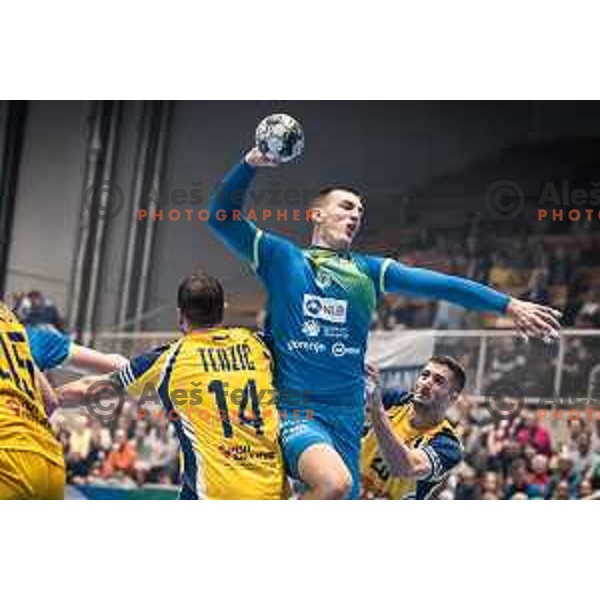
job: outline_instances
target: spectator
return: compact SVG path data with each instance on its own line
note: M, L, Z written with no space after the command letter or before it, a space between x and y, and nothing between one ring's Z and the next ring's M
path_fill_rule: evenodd
M550 292L547 286L547 272L540 268L537 268L532 271L527 288L521 297L524 300L544 304L550 304Z
M549 462L547 456L543 454L536 454L531 461L531 471L530 484L536 488L535 496L541 498L547 498L550 494L550 475L548 471L548 466Z
M41 326L51 326L62 332L64 329L64 321L60 315L55 305L40 292L35 290L28 293L21 301L17 313L24 323L32 327Z
M561 286L570 285L576 271L577 261L577 251L574 256L568 254L564 245L558 245L555 249L550 258L548 276L548 284L552 286L556 285Z
M475 471L471 467L464 465L464 468L459 473L455 493L455 499L460 500L475 500L478 496L478 490Z
M594 492L593 488L592 483L589 479L584 479L580 484L578 490L577 499L587 499L591 498Z
M488 471L484 474L481 485L482 499L497 499L500 497L502 486L501 480L498 473L494 471Z
M569 482L563 479L559 481L554 493L553 499L560 500L568 500L571 498Z
M539 490L534 486L530 482L529 474L527 468L527 464L525 460L520 458L513 462L510 476L504 490L504 498L512 498L515 494L520 493L524 494L529 498L535 498L539 497Z
M591 439L591 433L586 430L582 430L578 435L576 439L576 448L570 452L570 456L573 463L573 468L578 477L583 478L587 476L593 470L595 456L592 448Z
M550 488L550 496L555 498L562 493L557 489L562 483L566 483L567 487L567 493L568 497L575 497L580 480L573 468L573 462L569 454L565 452L563 452L555 457L552 462L552 466L553 473L551 477Z
M532 446L538 452L550 456L552 452L552 447L549 433L547 429L537 422L535 412L529 409L525 409L522 413L522 419L516 428L515 438L520 444Z
M102 475L105 479L112 478L133 479L135 475L135 469L136 453L133 444L128 440L124 429L118 429L115 434L113 446L103 466Z
M152 428L149 423L138 422L134 442L136 453L135 472L136 470L136 480L140 486L150 480L149 476L152 466L152 462L153 446L155 442L154 437L150 434Z

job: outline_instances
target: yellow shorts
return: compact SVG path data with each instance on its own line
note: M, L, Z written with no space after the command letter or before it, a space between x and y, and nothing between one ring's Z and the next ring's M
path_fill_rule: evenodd
M0 499L53 499L58 500L64 498L65 476L65 470L37 453L18 450L8 450L0 449Z

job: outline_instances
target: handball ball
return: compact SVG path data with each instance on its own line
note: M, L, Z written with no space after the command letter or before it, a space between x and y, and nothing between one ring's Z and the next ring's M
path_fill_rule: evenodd
M256 130L256 144L260 152L267 158L272 161L279 163L286 163L301 155L304 148L304 134L300 123L290 116L286 114L274 114L267 117L260 122Z

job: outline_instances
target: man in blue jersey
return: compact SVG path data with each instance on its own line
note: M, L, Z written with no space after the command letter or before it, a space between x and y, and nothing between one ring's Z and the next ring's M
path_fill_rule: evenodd
M471 281L422 269L407 267L397 261L350 252L350 246L359 229L364 211L361 197L349 188L337 187L324 189L312 203L313 234L309 248L301 248L284 238L261 230L242 215L244 197L258 167L275 166L254 147L214 191L209 204L209 226L237 254L250 262L268 292L266 332L275 356L275 383L279 393L278 403L282 416L281 439L286 465L291 476L300 479L308 488L304 498L333 499L358 497L360 477L359 472L360 442L364 418L364 358L369 327L378 302L383 293L401 293L448 301L472 310L500 313L511 317L517 329L527 335L557 336L559 312L547 307L518 300ZM312 419L298 418L308 406L311 410Z

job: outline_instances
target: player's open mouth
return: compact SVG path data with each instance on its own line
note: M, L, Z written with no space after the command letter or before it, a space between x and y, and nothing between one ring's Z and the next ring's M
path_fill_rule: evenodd
M353 224L350 224L346 226L346 232L348 236L353 236L357 228L357 226Z

